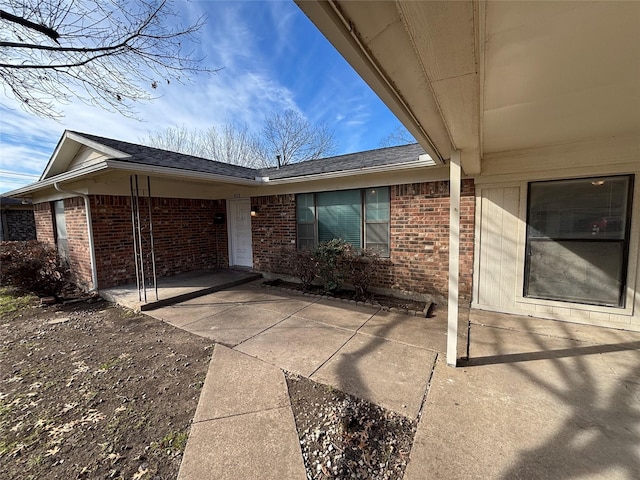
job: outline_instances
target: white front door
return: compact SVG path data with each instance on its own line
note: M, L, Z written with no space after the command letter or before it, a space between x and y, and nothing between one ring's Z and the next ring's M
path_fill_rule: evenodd
M228 214L229 222L229 261L231 266L244 266L253 267L252 245L251 216L250 200L246 198L241 199L233 199L228 201L229 210Z

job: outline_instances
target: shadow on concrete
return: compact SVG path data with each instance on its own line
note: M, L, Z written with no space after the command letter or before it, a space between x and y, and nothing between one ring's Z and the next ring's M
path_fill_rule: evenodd
M576 332L571 332L567 324L557 322L559 336L550 336L518 331L528 345L536 347L538 351L527 353L508 353L482 357L469 360L469 365L487 365L501 363L513 371L513 375L532 385L533 395L544 399L545 405L550 405L549 417L558 427L554 433L538 442L536 447L519 451L508 469L501 475L501 479L532 478L566 479L583 478L639 478L640 468L640 341L600 344L556 349L559 339L568 340ZM499 328L491 328L494 339L494 347L501 351L508 343L503 340L511 338ZM604 329L599 337L601 341L629 338L629 333ZM542 407L537 415L546 415ZM568 413L558 417L559 411ZM595 343L591 337L587 343ZM558 408L553 411L554 402ZM533 360L540 362L526 363Z
M534 352L498 355L470 358L459 361L459 366L464 367L469 367L487 365L522 362L539 360L564 358L578 356L600 354L614 352L640 350L640 340L633 342L626 342L614 344L600 345L593 345L582 347L569 348Z

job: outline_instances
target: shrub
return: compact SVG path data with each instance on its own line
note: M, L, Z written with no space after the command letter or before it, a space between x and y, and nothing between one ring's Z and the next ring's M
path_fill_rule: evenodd
M345 276L340 268L340 261L349 244L340 238L328 241L319 244L314 253L318 266L317 276L322 280L325 292L330 293L338 290L341 286Z
M316 277L318 269L318 265L312 253L308 250L302 250L292 249L285 252L288 257L291 268L291 274L300 280L303 286L304 290L308 290L312 284Z
M380 256L374 251L364 249L358 250L348 245L344 253L341 264L341 268L345 273L346 278L353 286L356 292L357 298L366 299L369 295L369 288L373 277L375 273L380 267L381 263Z
M29 291L50 295L59 294L68 277L68 270L63 266L56 249L46 244L36 241L28 241L26 242L2 242L0 246L1 282L3 286L10 285Z

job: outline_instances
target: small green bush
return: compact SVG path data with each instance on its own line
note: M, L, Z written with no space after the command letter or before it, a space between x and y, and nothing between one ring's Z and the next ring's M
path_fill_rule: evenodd
M68 270L61 262L56 249L46 244L36 241L29 241L25 242L1 242L0 249L1 282L4 287L10 285L24 290L42 294L51 295L59 294L68 277Z
M318 267L317 275L322 281L325 292L332 293L340 288L344 279L344 274L340 267L341 259L349 245L343 239L334 239L329 241L321 242L315 250L313 255L317 261Z

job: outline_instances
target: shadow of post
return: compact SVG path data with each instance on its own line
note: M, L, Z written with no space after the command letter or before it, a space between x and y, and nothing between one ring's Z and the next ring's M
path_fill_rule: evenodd
M500 477L505 480L520 478L540 478L569 479L593 476L604 478L640 478L640 341L623 342L558 349L550 349L553 337L527 332L518 332L538 347L539 351L524 353L506 353L502 346L507 344L500 338L502 329L493 327L483 327L491 331L498 354L469 359L465 366L482 368L489 365L504 364L558 404L558 408L570 410L553 435L539 442L536 447L520 451L515 463ZM558 323L566 339L572 337L566 324ZM616 369L609 365L616 361ZM614 332L620 336L624 332Z

